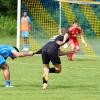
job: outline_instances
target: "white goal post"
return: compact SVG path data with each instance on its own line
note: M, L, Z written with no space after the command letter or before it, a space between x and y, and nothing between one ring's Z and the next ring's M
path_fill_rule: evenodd
M20 51L20 22L21 10L21 0L17 0L17 37L16 42L16 46Z
M61 16L59 17L58 18L56 14L55 16L53 15L52 17L51 12L54 12L53 11L53 9L49 12L45 6L43 9L43 7L42 3L38 5L37 1L33 0L17 0L17 31L16 38L17 36L16 41L16 46L19 50L22 49L22 45L23 46L20 34L20 22L21 14L21 10L23 11L23 9L27 9L28 9L28 10L32 17L32 25L33 25L32 28L30 42L31 40L30 44L30 48L31 50L35 50L39 48L39 46L43 45L42 41L41 42L42 43L38 43L38 40L37 36L39 35L40 37L39 39L42 39L43 41L47 41L46 40L50 35L51 37L51 33L48 37L48 34L46 33L55 32L52 34L55 34L57 29L57 33L59 28L60 29L59 32L61 32L61 28L65 26L65 27L67 26L68 27L71 23L76 15L74 14L72 15L75 15L70 18L70 14L72 13L68 13L70 12L70 10L67 11L69 12L67 13L64 12L66 12L66 6L62 5L65 3L72 4L76 3L74 4L80 4L78 5L84 4L82 5L86 4L89 5L94 4L98 4L99 6L100 2L92 1L90 2L89 0L88 2L80 0L53 0L58 2L56 2L58 6L57 7L59 8L56 8L55 12L57 11L58 16ZM21 8L22 2L26 2L25 3L26 8L24 8L22 5L22 8ZM35 10L35 12L33 11L35 7L35 4L33 3L36 3L36 7L37 13ZM94 32L98 34L98 29ZM55 26L55 30L53 27L50 27L54 25ZM46 16L47 17L49 18L46 18L46 21L44 20ZM96 26L96 22L95 25L92 27L95 27ZM39 14L39 10L42 12L40 13ZM33 6L31 6L29 5L33 4ZM42 35L38 33L43 33ZM52 4L49 5L52 7ZM31 7L33 8L31 10L30 6ZM36 30L38 29L40 28L40 30ZM37 33L37 35L35 34L33 33ZM40 0L38 0L39 3ZM47 15L47 16L44 15L48 14ZM63 19L63 15L64 15L64 17ZM34 21L35 24L33 24ZM45 24L46 22L47 24L47 25ZM97 25L98 27L99 25L99 24ZM87 29L86 33L88 31ZM42 9L40 9L41 8L42 6ZM43 17L43 22L42 20ZM42 26L43 23L43 28ZM54 31L49 31L52 30ZM43 4L45 5L45 3ZM64 9L65 11L63 11ZM65 13L65 14L64 14L62 13ZM66 16L66 20L65 18ZM48 24L48 28L47 26ZM39 7L40 5L40 8ZM71 9L72 11L72 8ZM84 11L84 8L83 9ZM43 15L42 13L43 12ZM80 16L81 18L81 15ZM48 20L50 21L47 21ZM51 23L48 23L49 22Z

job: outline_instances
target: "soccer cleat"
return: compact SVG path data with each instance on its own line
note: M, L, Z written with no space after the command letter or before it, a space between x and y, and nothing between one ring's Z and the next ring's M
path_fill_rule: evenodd
M24 52L26 49L27 48L23 48L22 51Z
M23 48L23 50L21 51L25 52L29 51L29 48Z
M6 85L6 88L10 88L15 86L10 86L12 85L8 86L10 85Z
M25 48L26 53L28 50L29 52L29 48Z
M45 83L43 85L43 89L47 89L48 85L49 84Z
M47 82L48 81L44 78L46 77L43 77L43 89L46 89L48 85Z

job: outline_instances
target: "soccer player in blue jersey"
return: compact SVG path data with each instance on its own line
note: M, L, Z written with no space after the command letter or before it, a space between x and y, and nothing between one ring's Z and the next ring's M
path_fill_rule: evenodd
M15 59L17 57L32 56L33 53L31 52L19 52L19 50L15 47L8 45L0 45L0 69L2 69L5 80L5 83L6 87L11 87L10 73L9 66L6 61L6 60L9 56L11 59Z

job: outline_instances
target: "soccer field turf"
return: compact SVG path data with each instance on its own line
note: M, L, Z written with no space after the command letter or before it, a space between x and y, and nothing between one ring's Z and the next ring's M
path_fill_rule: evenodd
M42 87L42 77L43 67L42 63L41 58L40 56L33 56L35 57L31 57L19 58L15 60L8 59L8 62L10 66L11 73L11 77L12 83L14 86L13 88L5 88L4 85L4 81L2 73L0 73L0 100L100 100L100 57L90 57L82 56L74 57L74 61L71 62L67 60L67 57L61 57L62 63L62 72L59 74L50 74L48 90L43 90Z

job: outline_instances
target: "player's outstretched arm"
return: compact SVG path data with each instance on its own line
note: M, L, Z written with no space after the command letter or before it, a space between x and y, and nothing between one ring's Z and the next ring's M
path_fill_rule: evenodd
M87 47L87 43L86 43L82 32L81 34L81 40L83 44Z
M33 52L29 51L31 52L18 52L14 50L12 52L16 57L20 57L31 56L33 55Z
M38 54L42 54L42 48L37 51L32 53L34 54L32 55Z
M68 39L68 34L67 32L64 36L64 37L63 41L57 41L55 42L59 45L64 45L65 44L67 39Z

